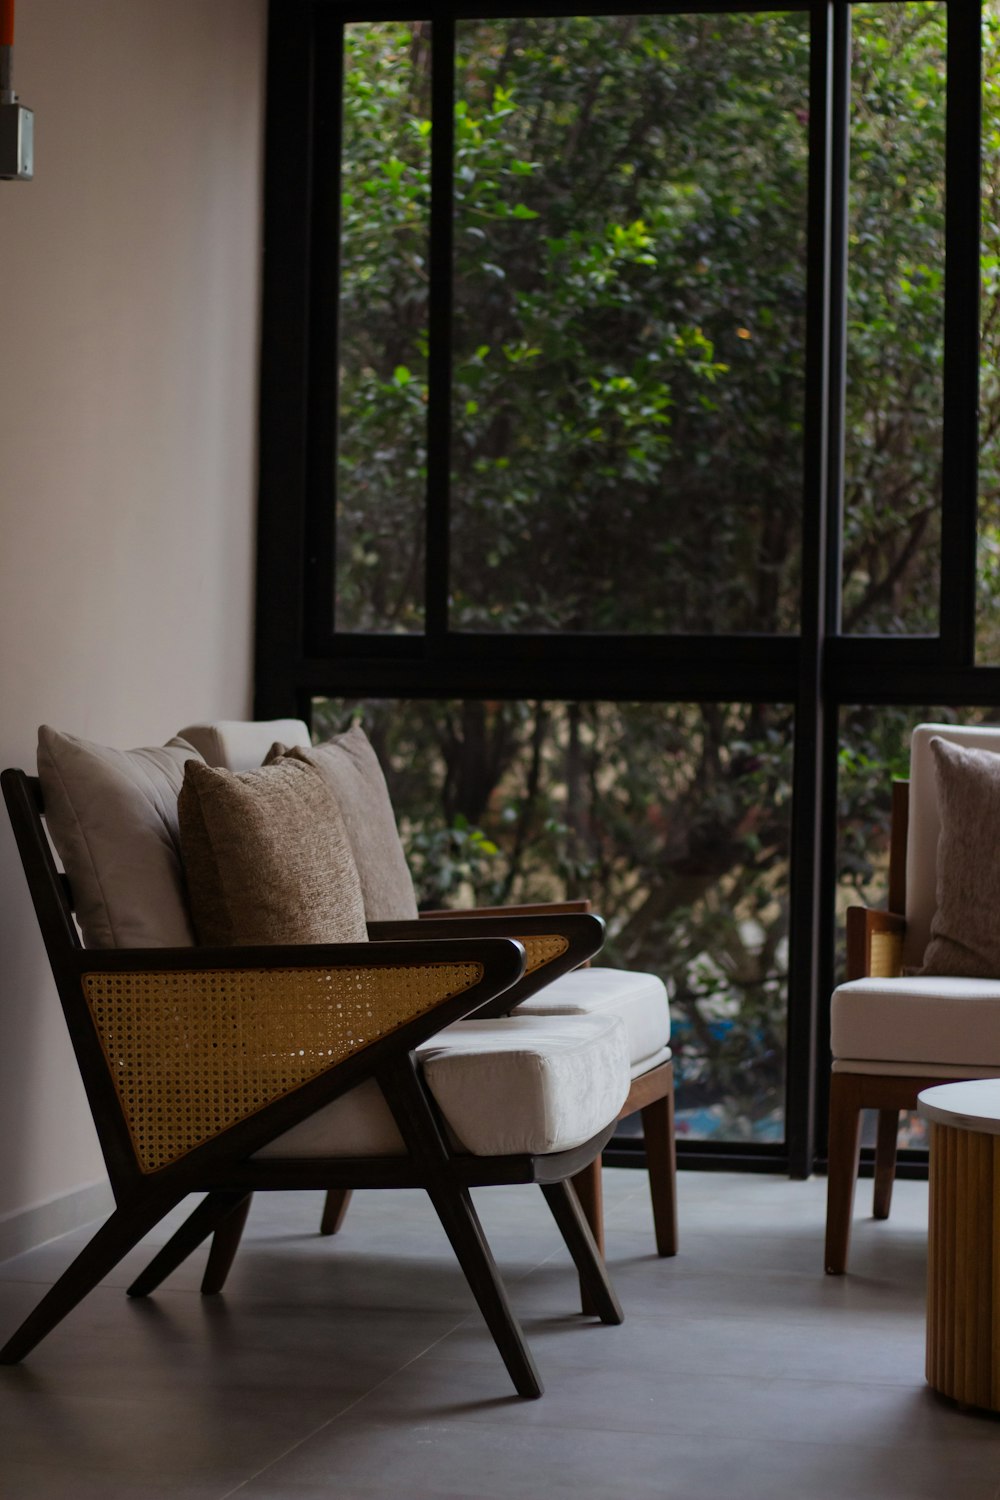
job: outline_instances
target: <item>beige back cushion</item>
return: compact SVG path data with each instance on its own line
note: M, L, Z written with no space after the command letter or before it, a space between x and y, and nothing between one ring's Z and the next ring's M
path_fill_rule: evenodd
M322 774L342 811L360 877L366 916L369 921L413 920L417 917L416 899L399 836L386 782L375 752L360 725L318 746L288 750L276 744L271 755L299 759L313 766Z
M936 773L930 742L936 736L948 742L969 748L1000 753L1000 726L959 727L951 725L929 723L916 726L911 741L910 781L906 868L906 911L907 927L904 939L903 964L909 968L921 967L931 935L931 925L937 906L937 851L941 826L938 802Z
M196 748L176 738L163 747L123 751L95 744L44 726L39 730L38 765L48 828L69 880L78 921L86 946L138 948L191 946L194 936L186 905L179 851L177 804L186 762L202 760Z
M344 822L335 799L317 771L305 763L288 758L253 772L235 773L194 763L187 768L179 803L180 837L193 920L199 942L210 946L362 942L367 938L359 879Z
M294 746L308 746L310 742L309 729L303 721L295 719L279 719L268 721L218 721L188 726L180 731L180 737L195 747L209 766L242 772L258 768L262 765L272 745L277 741Z
M1000 978L1000 754L959 746L934 736L930 744L937 774L938 808L941 828L937 856L937 908L931 923L931 939L925 952L923 973L983 978Z

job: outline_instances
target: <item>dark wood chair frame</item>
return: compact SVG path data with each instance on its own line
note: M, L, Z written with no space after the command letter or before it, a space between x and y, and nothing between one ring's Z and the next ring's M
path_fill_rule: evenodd
M889 1217L896 1166L900 1110L915 1111L920 1091L949 1080L941 1076L929 1076L835 1072L831 1073L825 1271L836 1276L847 1270L855 1190L859 1170L862 1111L869 1108L878 1111L873 1194L873 1218L883 1221ZM888 911L852 906L847 913L847 980L871 977L876 968L885 975L885 963L874 964L873 949L880 942L898 954L906 927L906 860L910 787L907 781L893 782Z
M601 948L604 937L604 920L591 912L589 900L467 910L447 910L423 913L417 921L371 923L368 928L370 938L405 940L420 936L447 937L459 923L463 937L507 936L519 939L555 935L566 937L567 946L561 954L538 965L495 1002L496 1010L486 1009L479 1014L506 1013L562 975L588 963ZM641 1111L657 1253L662 1257L673 1257L678 1251L674 1069L671 1059L634 1078L618 1120ZM601 1255L605 1249L601 1158L599 1154L573 1177L574 1187ZM330 1236L341 1229L351 1193L331 1190L326 1197L320 1232ZM581 1281L581 1294L585 1312L594 1310Z
M605 1147L614 1125L574 1150L544 1155L478 1157L456 1152L422 1074L413 1049L459 1018L493 1013L524 973L524 947L507 937L448 938L327 946L157 950L83 950L75 925L67 880L56 869L45 831L39 783L19 770L7 770L0 779L37 916L104 1155L116 1204L112 1214L0 1351L0 1363L18 1363L188 1193L205 1192L205 1197L127 1290L130 1296L146 1296L209 1235L214 1236L201 1288L206 1295L221 1291L240 1239L251 1195L256 1190L384 1188L422 1188L428 1193L519 1395L536 1398L543 1391L540 1378L500 1277L468 1190L476 1186L538 1182L601 1322L621 1323L622 1311L570 1181ZM143 1170L84 991L86 975L168 975L173 971L238 972L247 983L278 970L400 969L472 962L482 971L477 981L223 1130L156 1171ZM379 1084L408 1151L406 1155L357 1159L259 1159L253 1154L336 1097L371 1077Z

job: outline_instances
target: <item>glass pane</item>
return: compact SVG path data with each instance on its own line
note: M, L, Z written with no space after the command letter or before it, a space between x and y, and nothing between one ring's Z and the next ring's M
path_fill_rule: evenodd
M607 943L598 963L659 973L669 988L678 1079L678 1131L691 1139L780 1141L784 1132L788 876L792 722L790 709L755 705L658 705L547 702L320 702L314 706L314 725L321 736L361 718L386 772L419 901L424 907L483 905L587 897L608 922Z
M852 9L853 58L851 113L843 603L843 630L861 634L937 633L938 615L943 390L946 6L942 3L859 4Z
M983 12L982 228L981 249L979 487L980 502L977 661L981 664L1000 664L1000 2L987 0Z
M423 629L426 449L430 120L430 26L428 22L354 23L345 27L340 284L338 450L336 485L336 625L342 631L412 632Z
M809 22L806 14L608 16L459 22L457 67L451 623L459 629L630 632L787 632L797 629L803 461Z

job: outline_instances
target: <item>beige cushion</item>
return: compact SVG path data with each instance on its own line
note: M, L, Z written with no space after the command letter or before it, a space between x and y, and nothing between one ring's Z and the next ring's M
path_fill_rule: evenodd
M424 1076L457 1145L474 1155L546 1154L569 1149L588 1140L616 1119L629 1089L628 1049L623 1024L616 1017L579 1015L551 1020L534 1016L516 1016L486 1021L463 1021L449 1027L418 1050ZM403 1142L377 1085L369 1081L322 1109L264 1148L258 1156L303 1157L403 1154Z
M295 719L278 719L269 721L220 721L192 725L180 731L180 736L198 749L206 763L210 766L241 772L261 767L273 743L280 741L290 746L310 745L310 733L304 721Z
M937 779L930 741L936 737L964 747L1000 752L1000 726L957 727L953 725L929 723L917 726L911 740L910 779L906 866L906 927L902 956L904 965L911 970L921 967L931 935L931 924L937 905L936 861L940 826L937 797Z
M516 1007L514 1013L551 1016L581 1014L618 1016L625 1024L632 1078L669 1059L670 1017L668 997L662 980L652 974L598 967L577 970L555 979L537 994Z
M367 936L359 881L343 820L333 795L313 767L287 758L273 766L241 774L193 763L187 768L179 801L180 839L193 921L199 942L210 945L233 945L360 942Z
M286 754L315 766L322 774L341 808L360 877L367 921L411 920L417 917L417 906L411 879L399 837L386 782L374 750L361 727L357 726L325 743L313 747L287 750L281 744L274 746L274 755Z
M931 939L924 956L923 973L1000 978L1000 754L958 746L936 736L930 741L937 774L938 808L941 827L936 862L937 906L931 925Z
M888 1071L929 1073L935 1076L958 1076L953 1069L967 1070L963 1076L981 1076L1000 1067L1000 980L940 976L882 979L865 978L841 985L833 994L831 1009L831 1045L837 1071ZM893 1069L883 1066L888 1063L899 1065Z
M176 738L163 747L123 751L95 744L44 726L39 731L38 766L49 833L70 882L78 921L87 947L140 948L189 946L195 941L184 894L178 839L177 801L186 763L202 759L192 746Z

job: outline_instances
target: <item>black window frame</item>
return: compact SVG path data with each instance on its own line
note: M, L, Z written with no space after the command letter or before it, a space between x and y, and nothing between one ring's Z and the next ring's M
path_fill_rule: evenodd
M839 634L841 568L851 0L629 4L630 13L801 12L811 27L809 149L805 461L799 634L795 635L487 635L451 631L447 621L453 27L458 19L607 13L608 4L346 4L341 0L271 0L267 81L255 700L256 716L309 715L314 696L410 698L537 698L669 702L767 702L795 707L791 852L786 1139L781 1147L704 1142L682 1144L686 1164L755 1167L805 1177L824 1156L828 1063L827 998L833 983L835 948L837 729L841 706L928 703L966 707L1000 705L1000 668L975 666L980 217L981 37L978 0L946 0L947 35L944 391L939 633L934 636L847 636ZM434 25L429 410L426 630L419 636L341 633L330 628L333 593L339 133L342 28L346 22L427 19Z

